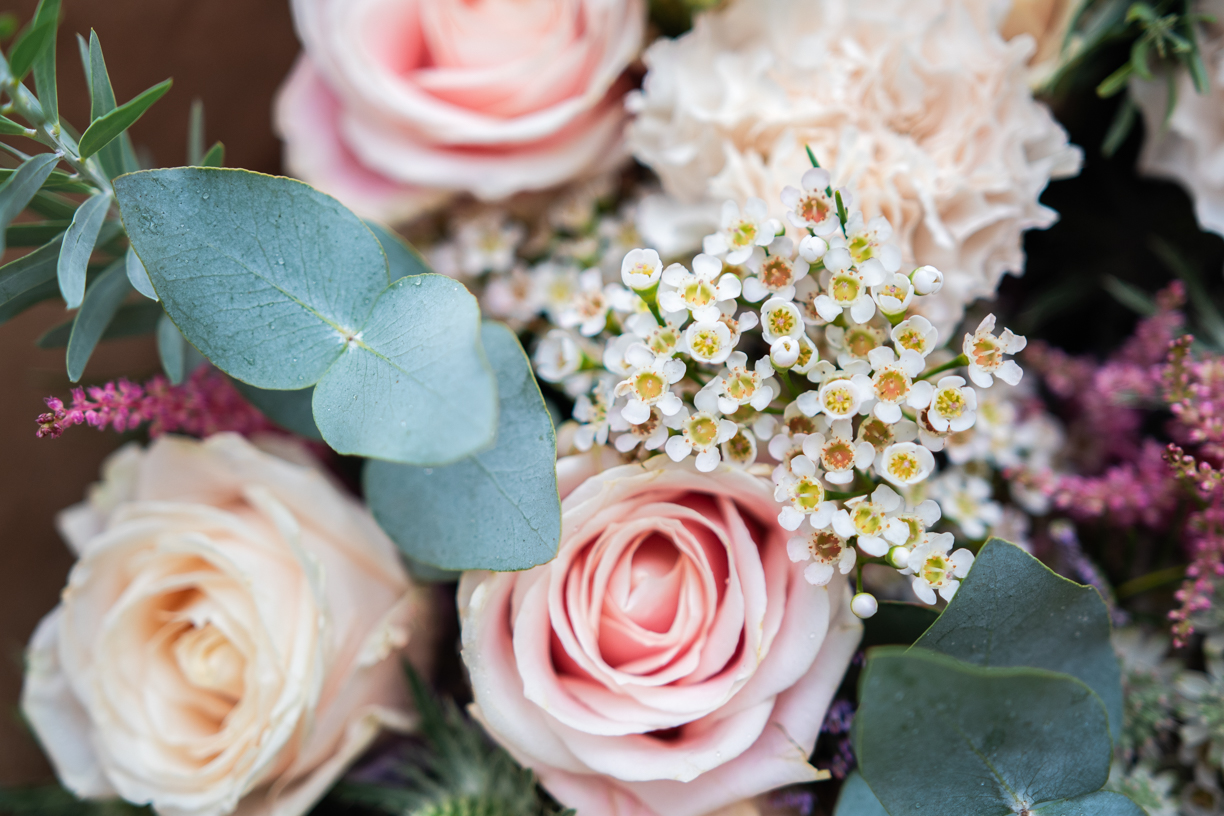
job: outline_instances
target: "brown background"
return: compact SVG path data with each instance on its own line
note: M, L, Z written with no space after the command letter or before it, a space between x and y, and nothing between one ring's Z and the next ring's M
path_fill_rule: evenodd
M227 145L227 164L276 173L280 164L280 148L271 128L270 107L277 86L288 71L298 48L292 29L287 0L65 0L59 43L60 109L68 120L82 128L88 116L87 97L74 35L97 30L120 102L169 76L175 87L132 129L137 145L148 149L157 165L176 165L184 160L188 111L194 97L205 101L208 142L219 139ZM0 786L48 780L50 771L17 713L23 647L38 620L54 606L72 559L53 529L55 512L81 499L86 485L95 479L102 458L124 440L116 434L78 426L56 440L34 438L35 420L47 395L68 396L63 351L40 351L32 344L43 331L67 318L61 301L48 302L0 326ZM150 339L105 343L92 360L82 383L96 383L122 375L135 378L156 372L156 355ZM0 11L14 11L23 23L29 19L37 0L5 0Z

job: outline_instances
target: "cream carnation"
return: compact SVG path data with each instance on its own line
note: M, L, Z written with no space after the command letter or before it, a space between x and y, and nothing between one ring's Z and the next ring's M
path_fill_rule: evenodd
M1035 102L1028 87L1026 64L1034 45L1026 36L1006 43L995 30L994 8L967 0L824 0L739 0L724 10L699 16L693 31L678 39L658 41L645 52L648 71L642 92L629 98L638 115L629 132L630 149L660 176L667 191L683 200L762 198L775 207L784 186L796 185L810 164L803 146L810 146L837 186L851 186L866 217L887 216L908 267L931 264L945 274L945 287L920 307L941 330L950 330L969 301L993 294L1003 273L1023 271L1022 231L1052 225L1057 215L1037 201L1050 179L1077 173L1081 155L1044 106Z
M1146 132L1138 167L1145 173L1175 181L1187 188L1193 198L1197 219L1202 229L1224 235L1224 0L1211 0L1199 4L1198 12L1214 16L1216 23L1204 25L1200 31L1200 45L1210 80L1210 88L1206 94L1198 94L1188 73L1181 68L1173 81L1176 92L1176 105L1166 122L1169 80L1162 76L1152 81L1132 80L1130 92L1143 114Z
M476 714L500 743L535 772L559 801L586 816L699 816L775 787L817 778L807 761L825 713L860 639L861 626L849 609L850 591L844 575L831 576L827 586L814 587L788 553L789 535L775 521L777 510L769 483L726 465L707 474L661 459L599 471L599 456L588 454L558 461L564 532L557 559L548 564L518 573L466 572L459 589L464 658L472 680Z
M21 705L64 785L82 798L121 797L172 816L219 816L236 810L245 816L297 816L307 811L384 726L410 726L397 652L408 640L415 592L390 542L357 501L339 491L318 469L264 453L240 437L222 433L203 442L164 436L144 450L129 445L110 458L88 501L61 514L60 530L78 556L60 605L41 622L30 644Z

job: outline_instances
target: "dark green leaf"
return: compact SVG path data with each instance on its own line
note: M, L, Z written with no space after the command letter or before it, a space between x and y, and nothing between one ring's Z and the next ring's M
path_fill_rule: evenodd
M68 791L57 786L0 789L0 813L16 816L153 816L149 808L136 806L119 799L81 800Z
M67 367L69 380L74 383L79 381L92 354L131 288L127 280L123 259L113 262L89 287L74 321L67 349Z
M994 538L985 544L949 606L915 646L940 652L975 665L1001 667L1032 667L1068 674L1087 684L1102 700L1109 715L1110 729L1115 739L1120 733L1122 714L1121 670L1110 640L1110 622L1107 608L1096 590L1061 577L1019 547Z
M864 621L864 637L860 648L864 649L879 645L911 645L925 633L939 616L939 612L933 608L925 605L885 600L880 602L877 613Z
M1128 62L1111 74L1097 86L1096 91L1097 95L1102 98L1112 97L1125 88L1134 69L1132 63Z
M187 164L191 166L201 166L204 155L205 133L204 106L202 99L196 98L192 103L189 116L187 150Z
M283 428L304 437L320 441L324 439L315 424L312 411L313 388L291 391L277 391L260 389L234 379L234 384L247 400L271 420Z
M134 289L144 296L155 301L159 299L145 268L133 249L129 247L125 256L125 262L128 279Z
M122 305L102 336L100 341L105 341L146 335L154 332L163 313L159 305L149 302ZM68 344L74 322L69 320L54 327L43 334L37 341L37 346L44 349L65 348Z
M15 135L32 136L35 132L34 130L26 127L5 117L0 116L0 135Z
M224 166L225 150L224 144L218 141L204 154L200 161L200 165L204 167L214 167L219 168Z
M499 323L486 323L481 334L485 350L497 374L500 414L495 447L447 467L419 468L374 461L367 463L363 478L366 500L380 524L406 555L415 561L445 569L523 570L553 559L559 544L561 525L555 466L555 439L551 421L527 359L513 332Z
M833 816L889 816L862 777L858 772L854 770L846 779L842 787L834 812Z
M14 171L10 171L8 177L0 187L0 229L7 230L8 226L19 216L53 170L59 158L54 154L47 153L37 155L31 158ZM6 248L4 241L0 239L0 255Z
M82 159L87 158L108 144L137 121L145 111L170 89L173 81L168 79L150 88L128 102L93 121L80 139L79 152Z
M39 102L46 122L59 123L58 103L56 79L56 39L53 31L46 47L41 50L34 60L33 67L35 85ZM50 25L57 28L59 19L61 0L40 0L34 16L33 26Z
M1125 795L1110 791L1099 791L1078 797L1040 806L1032 810L1033 816L1147 816L1145 810Z
M9 57L10 70L14 78L19 81L24 78L44 49L50 46L55 36L57 27L55 22L41 24L33 24L23 32L12 48Z
M57 276L61 291L68 308L76 308L81 305L84 296L86 271L112 200L110 192L98 192L81 205L63 239L57 267Z
M1130 63L1136 75L1145 80L1151 80L1153 76L1148 63L1151 40L1146 37L1141 37L1132 44L1130 59Z
M115 110L117 102L97 34L91 30L88 52L91 99L91 123ZM107 177L112 179L125 172L133 172L139 169L129 135L125 132L110 143L98 150L98 158Z
M388 259L390 277L392 281L405 277L433 272L428 263L420 253L398 234L377 222L366 220L365 222L378 239Z
M1020 813L1032 806L1099 790L1108 778L1111 750L1107 715L1099 697L1083 683L1067 675L1031 668L981 668L919 648L879 647L870 652L862 679L853 730L854 750L864 779L889 814L937 813L975 815Z
M8 247L20 247L39 246L58 237L69 227L70 221L43 221L41 222L23 222L14 224L7 229L5 240Z

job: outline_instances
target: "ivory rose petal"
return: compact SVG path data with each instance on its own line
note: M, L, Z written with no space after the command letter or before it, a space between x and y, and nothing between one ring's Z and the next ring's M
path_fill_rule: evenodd
M622 157L624 71L640 50L645 24L645 3L639 0L294 0L291 7L305 51L278 98L275 114L291 171L368 216L400 221L436 205L450 194L464 192L488 199L548 187L600 171Z
M778 526L770 485L731 467L704 474L660 457L644 465L614 465L615 458L592 453L563 458L557 462L563 514L562 544L554 562L520 573L466 572L459 591L464 651L475 695L473 713L519 761L535 770L544 785L564 804L587 816L702 816L776 787L815 778L808 760L826 710L861 636L861 624L849 611L850 588L840 574L826 587L812 587L786 553L788 534Z
M360 505L294 450L295 463L263 451L235 434L220 434L202 442L164 435L143 450L131 445L113 456L88 501L61 515L61 530L78 556L59 606L41 623L30 644L22 706L65 786L82 797L118 796L175 816L268 815L299 816L314 804L383 727L406 729L412 724L397 655L420 622L415 589L401 566L394 547Z

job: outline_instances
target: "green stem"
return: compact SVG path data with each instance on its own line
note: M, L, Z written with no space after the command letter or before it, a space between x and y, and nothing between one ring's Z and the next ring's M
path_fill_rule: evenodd
M954 359L921 374L917 379L922 380L930 378L938 374L948 370L963 366L968 365L969 361L967 355L961 354Z
M1150 573L1130 580L1118 586L1114 594L1119 601L1171 584L1179 582L1184 578L1186 569L1185 565L1178 565Z
M843 492L839 491L825 490L825 497L830 500L844 500L868 495L875 490L874 484L871 488L859 491L849 491Z
M793 384L790 375L789 370L783 369L778 369L776 372L781 380L788 393L788 396L793 399L799 393Z
M859 561L856 565L856 593L863 593L863 571L864 565L862 561Z

